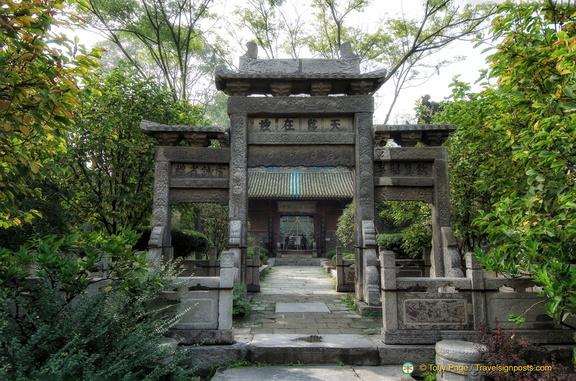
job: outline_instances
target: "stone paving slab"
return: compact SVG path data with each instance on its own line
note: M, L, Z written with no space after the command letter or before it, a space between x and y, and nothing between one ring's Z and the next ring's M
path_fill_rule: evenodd
M321 267L306 266L302 267L292 266L271 267L270 272L261 283L261 292L251 294L253 305L253 312L246 317L234 319L234 327L237 333L244 335L267 334L344 334L379 335L382 327L382 318L378 316L364 317L351 310L342 300L347 294L336 292L331 277L325 273Z
M299 313L303 312L308 313L330 313L331 311L324 302L310 302L292 303L276 302L276 306L275 313L283 313L292 312Z
M255 381L285 380L312 381L346 381L350 380L359 381L411 381L415 379L410 376L403 374L401 370L401 365L395 366L334 366L283 366L255 367L228 369L224 368L219 369L211 381L244 381L248 380Z

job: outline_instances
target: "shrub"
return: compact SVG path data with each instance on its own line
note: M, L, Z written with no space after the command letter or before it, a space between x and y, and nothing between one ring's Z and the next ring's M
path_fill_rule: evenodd
M495 331L483 326L480 331L481 357L484 365L495 368L494 370L486 371L486 375L497 381L512 380L546 380L555 381L566 380L568 372L567 368L560 364L556 363L554 359L549 360L545 349L541 349L528 340L520 336L515 329L512 333L504 332L499 325ZM535 369L536 365L550 365L551 371L537 372ZM502 365L514 367L514 371L502 367Z
M173 318L164 317L163 310L149 308L149 304L173 279L173 270L168 268L151 272L145 254L136 255L131 248L138 235L129 230L120 235L105 238L87 234L62 237L48 237L27 248L23 247L16 252L0 248L0 370L0 378L24 380L46 379L63 380L139 379L156 380L166 376L183 376L190 373L181 363L186 354L180 350L174 351L167 346L163 335L175 322ZM100 286L102 292L88 293L89 287Z
M355 259L355 257L354 253L346 251L343 251L342 254L343 259ZM328 259L333 260L336 255L336 250L334 249L327 252L326 253L326 258L330 258Z
M260 251L259 249L260 255L260 260L261 262L265 262L269 257L269 252L266 248L260 247ZM248 247L247 252L247 257L250 259L252 259L254 255L254 247Z
M233 317L242 317L247 315L251 312L252 308L252 303L247 297L247 291L244 285L240 284L235 284L233 290Z
M171 230L171 236L174 258L184 258L195 252L202 253L208 253L210 246L210 240L202 233L194 231L187 231L185 232L177 230ZM143 251L147 250L151 232L151 229L144 229L140 237L134 246L134 249Z

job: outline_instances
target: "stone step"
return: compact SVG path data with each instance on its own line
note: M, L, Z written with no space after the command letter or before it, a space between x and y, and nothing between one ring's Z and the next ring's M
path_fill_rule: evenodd
M382 380L414 380L411 377L402 373L402 364L409 362L413 364L415 368L413 375L420 375L420 366L424 364L432 364L435 356L434 345L384 345L379 335L329 334L324 335L288 334L257 334L236 337L238 341L234 345L220 346L201 346L193 348L191 353L192 365L202 369L207 369L217 364L223 364L244 361L277 365L317 365L374 367L374 369L392 366L396 369L395 374L390 376L398 378L382 378ZM253 378L249 377L244 379L256 380L265 378ZM337 380L337 378L326 378L326 380ZM281 378L266 378L268 379L283 379ZM242 378L229 378L233 380ZM306 380L307 378L295 378Z
M320 266L322 260L326 260L323 258L296 258L276 257L274 264L276 266Z
M348 381L352 380L359 381L410 381L415 379L409 375L403 374L400 370L403 365L374 367L366 366L330 365L324 365L302 366L297 363L292 366L267 366L263 367L225 368L219 368L211 379L211 381L244 381L248 380L255 381L286 380L311 381Z

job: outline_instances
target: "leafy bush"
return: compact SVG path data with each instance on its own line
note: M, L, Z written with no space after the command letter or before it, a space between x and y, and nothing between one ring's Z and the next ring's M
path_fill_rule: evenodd
M558 363L553 359L549 360L546 350L540 348L526 339L520 336L515 330L510 333L504 332L499 325L495 331L485 327L481 328L480 344L482 361L486 366L493 367L494 370L487 371L486 375L497 381L512 380L543 380L558 381L567 379L568 369L564 366ZM541 372L535 370L537 365L549 365L551 370ZM503 369L502 365L513 367L519 367L512 371L508 369Z
M168 268L151 272L145 254L136 255L131 249L138 235L129 229L122 234L105 238L88 234L46 238L37 242L34 246L14 251L0 248L0 348L0 379L29 380L43 379L66 380L137 379L156 380L166 376L183 376L189 372L182 364L185 353L180 350L175 351L165 344L164 334L175 322L173 318L163 317L164 310L152 309L150 303L173 279L174 271ZM98 286L101 292L94 292Z
M199 232L191 231L184 232L172 229L171 234L172 245L174 250L174 258L184 258L195 252L202 253L208 253L210 246L210 240L203 234ZM147 251L149 238L151 233L151 229L147 229L142 232L142 234L133 249Z
M403 253L403 251L401 248L403 241L401 233L393 233L391 234L379 234L376 236L378 245L382 248L389 250L394 251L398 254Z
M355 259L355 257L354 253L346 251L343 251L342 254L343 259ZM334 249L327 252L326 253L326 257L332 260L334 260L334 258L336 255L336 250Z
M242 317L247 315L251 312L252 308L252 303L247 297L247 291L244 285L240 284L235 284L233 290L233 317Z
M265 262L269 257L269 252L266 248L260 247L259 251L260 253L260 260L261 262ZM250 259L252 259L254 255L254 247L248 247L247 252L247 257Z

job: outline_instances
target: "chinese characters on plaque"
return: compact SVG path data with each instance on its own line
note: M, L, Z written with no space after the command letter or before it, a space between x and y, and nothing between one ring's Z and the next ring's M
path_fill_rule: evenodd
M428 177L432 176L432 172L433 162L381 162L376 165L374 175L378 177Z
M353 132L353 118L349 117L300 117L296 118L292 117L272 117L268 118L250 118L249 123L249 132L272 133L276 132L283 133L310 132Z
M227 178L229 170L227 165L217 164L204 164L196 163L192 164L172 163L172 177L177 178L188 178L211 179Z

